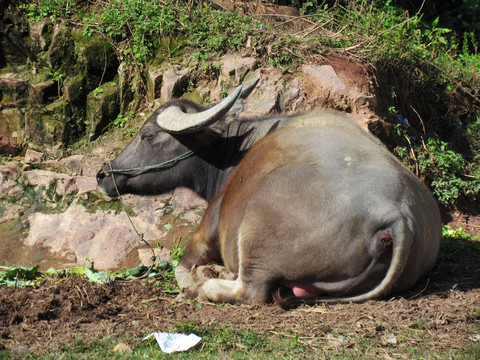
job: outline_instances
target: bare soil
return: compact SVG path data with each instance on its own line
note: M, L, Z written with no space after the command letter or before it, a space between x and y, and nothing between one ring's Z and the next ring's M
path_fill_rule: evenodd
M166 294L146 280L118 281L105 285L89 283L87 279L77 276L68 276L64 279L48 282L36 288L24 288L2 287L0 293L0 349L28 348L31 353L45 353L70 345L78 338L89 340L111 337L122 339L134 348L140 342L146 331L174 331L176 324L193 322L200 326L218 324L248 328L260 334L271 333L281 336L298 336L307 346L316 347L315 339L326 339L331 332L344 334L348 339L383 338L393 331L398 335L405 330L420 328L427 329L427 338L420 339L424 344L438 349L467 348L475 341L474 336L480 334L480 269L478 265L478 254L467 253L452 260L440 260L432 271L411 290L401 296L359 304L346 304L320 305L312 307L302 306L294 310L286 311L274 304L258 306L219 306L212 304L176 303L174 295ZM407 340L398 346L421 346L418 339Z

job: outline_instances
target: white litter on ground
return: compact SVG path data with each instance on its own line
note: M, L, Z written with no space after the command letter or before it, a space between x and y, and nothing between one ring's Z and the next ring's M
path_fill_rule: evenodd
M154 332L145 337L143 340L145 340L149 338L153 335L160 347L163 352L169 354L175 352L185 351L191 348L200 342L202 338L194 334L187 335L183 334L172 333L158 332Z

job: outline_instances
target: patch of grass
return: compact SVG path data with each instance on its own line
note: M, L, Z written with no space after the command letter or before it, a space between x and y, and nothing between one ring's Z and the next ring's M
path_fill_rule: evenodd
M440 250L439 257L442 259L450 260L454 260L466 254L476 253L480 255L480 237L475 237L468 234L461 228L453 229L449 225L444 225L442 229L442 233L443 239Z
M93 8L89 14L83 18L84 24L84 33L91 36L94 32L98 32L104 36L114 47L119 55L140 67L145 67L147 60L154 55L154 43L157 36L169 36L176 27L176 13L173 7L165 6L154 0L136 0L132 1L120 0L111 0L99 3L97 8Z
M467 345L451 347L436 346L436 339L430 335L428 326L421 328L402 328L390 327L383 333L367 336L361 332L344 329L346 336L342 337L334 334L327 334L323 336L308 335L291 332L287 334L259 333L244 326L230 326L215 324L206 326L192 322L176 324L171 332L194 333L202 337L201 343L186 352L170 354L163 354L153 338L143 342L138 338L120 338L110 337L92 340L77 339L74 343L45 355L23 354L22 359L49 359L53 358L72 359L97 359L101 358L116 359L274 359L299 359L310 358L333 359L373 359L387 357L400 357L422 359L430 358L475 359L480 348L479 344L472 341ZM128 343L133 351L126 353L116 353L112 350L119 343ZM15 351L0 351L0 358L18 355ZM387 343L386 338L393 340L395 343ZM336 344L338 338L345 344Z

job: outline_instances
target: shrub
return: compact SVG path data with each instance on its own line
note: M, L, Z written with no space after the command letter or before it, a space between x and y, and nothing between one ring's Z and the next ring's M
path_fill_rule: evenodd
M475 164L470 164L465 161L462 155L448 149L448 144L438 139L430 138L427 142L424 151L420 152L418 156L419 165L421 170L430 181L433 191L440 203L447 205L453 205L457 199L462 196L474 201L480 199L480 167Z

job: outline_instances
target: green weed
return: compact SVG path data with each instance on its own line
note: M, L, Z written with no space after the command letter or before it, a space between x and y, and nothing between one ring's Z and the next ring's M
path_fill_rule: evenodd
M180 21L183 25L180 30L185 37L187 45L194 49L193 55L196 60L208 61L213 54L223 54L230 50L237 50L245 45L248 36L257 37L257 32L253 31L257 28L257 22L250 16L243 16L228 12L212 9L207 3L194 9L188 12L180 12Z
M169 36L176 25L175 20L175 11L171 7L165 6L154 0L136 0L132 1L118 0L112 0L99 3L98 9L94 9L91 13L84 17L84 34L91 35L95 32L98 32L105 36L114 47L120 56L142 68L146 65L147 59L154 55L154 43L157 36Z
M14 286L17 287L32 286L36 284L43 279L43 275L39 271L39 265L31 267L15 266L14 267L0 266L0 285Z
M38 21L43 18L49 18L52 22L56 22L58 20L63 20L67 18L75 12L77 4L76 1L70 0L43 0L33 3L21 4L20 9L26 10L28 18L32 21Z
M480 198L480 167L474 163L470 164L466 162L462 155L451 150L446 142L433 138L429 138L425 146L427 150L419 153L418 158L420 168L430 181L433 191L440 203L447 205L453 204L458 198L462 196L474 201Z

